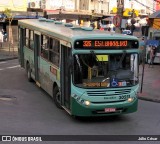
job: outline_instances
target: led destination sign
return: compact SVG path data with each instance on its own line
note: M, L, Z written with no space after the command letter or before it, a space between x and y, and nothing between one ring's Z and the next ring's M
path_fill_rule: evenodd
M119 49L130 48L128 49L138 48L139 44L138 46L138 41L132 40L78 40L74 43L76 44L74 45L76 49L82 49L80 48L84 49L82 48L89 49L95 48L100 49L98 48L107 49Z
M115 47L113 46L118 47L116 46L120 47L118 46L125 47L126 47L128 43L128 41L96 41L98 40L94 41L93 46L94 47L106 47L104 46L109 47L113 47L111 46ZM83 41L83 47L91 47L92 45L92 41Z

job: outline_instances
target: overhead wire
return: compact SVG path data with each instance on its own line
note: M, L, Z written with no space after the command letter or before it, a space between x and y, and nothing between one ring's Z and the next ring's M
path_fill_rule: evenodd
M135 0L135 1L145 7L148 7L152 12L156 12L154 11L156 10L148 6L137 0Z

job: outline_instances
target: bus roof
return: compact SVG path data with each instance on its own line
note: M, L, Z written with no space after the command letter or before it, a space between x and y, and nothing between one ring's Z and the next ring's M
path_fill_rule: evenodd
M70 28L72 27L65 27L64 24L56 24L53 22L40 21L37 19L27 19L23 20L19 20L18 23L19 25L23 25L24 27L29 28L32 30L41 31L39 32L45 33L67 41L72 41L78 39L106 39L104 38L111 39L116 39L114 38L121 39L133 39L138 40L137 37L131 36L115 33L105 31L95 30L90 31L82 30L74 30Z

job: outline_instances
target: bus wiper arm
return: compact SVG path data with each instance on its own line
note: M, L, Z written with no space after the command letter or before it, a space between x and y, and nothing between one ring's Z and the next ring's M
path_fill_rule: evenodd
M104 74L105 69L104 71L103 61L101 62L100 62L96 55L94 51L90 51L93 56L94 57L99 68L100 69L102 70L103 74Z
M89 52L91 52L91 53L97 61L99 61L96 56L95 52L93 50Z
M93 56L94 57L97 62L98 60L97 64L98 66L102 66L101 62L100 64L98 58L97 59L96 55L94 51L90 51Z

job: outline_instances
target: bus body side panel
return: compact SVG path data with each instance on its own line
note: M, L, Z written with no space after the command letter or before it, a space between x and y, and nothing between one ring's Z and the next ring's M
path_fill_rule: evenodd
M60 83L59 80L59 76L58 76L60 72L58 72L59 71L56 67L57 71L57 75L57 76L52 73L51 71L51 67L55 67L53 65L44 59L45 58L40 57L39 60L40 60L39 64L40 62L39 77L39 81L42 89L44 89L48 94L52 96L53 94L53 84L55 81L58 85L59 87ZM24 55L25 65L25 69L27 69L27 63L31 64L30 65L30 67L32 71L32 77L35 81L35 72L34 59L34 55L33 51L26 47L24 47Z
M31 70L31 75L33 79L35 79L34 70L35 72L34 63L34 52L25 46L24 47L24 57L25 69L27 69L27 63L29 63Z
M53 92L52 94L53 88L53 82L50 75L50 66L49 62L44 59L45 58L40 57L40 69L39 73L40 71L39 75L39 79L41 86L46 92L52 96Z
M58 86L59 88L60 84L60 76L59 76L60 74L59 69L49 62L40 56L40 64L39 77L41 88L42 88L51 96L53 96L53 85L55 82ZM53 74L53 68L55 72L56 70L56 75L54 72Z

